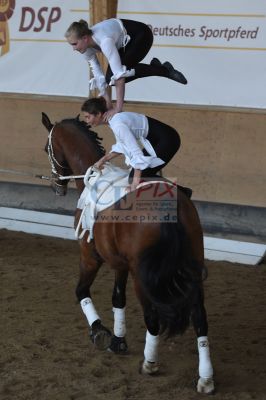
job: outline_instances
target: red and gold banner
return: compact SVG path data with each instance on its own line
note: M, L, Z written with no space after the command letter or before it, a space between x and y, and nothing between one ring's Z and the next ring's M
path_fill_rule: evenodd
M57 95L68 96L87 97L89 92L89 70L88 65L80 54L74 52L65 39L64 34L71 23L82 19L90 21L90 0L48 0L44 1L40 0L0 0L0 92Z
M5 54L9 51L9 36L8 21L11 17L14 11L15 7L15 0L0 0L0 56L4 55Z

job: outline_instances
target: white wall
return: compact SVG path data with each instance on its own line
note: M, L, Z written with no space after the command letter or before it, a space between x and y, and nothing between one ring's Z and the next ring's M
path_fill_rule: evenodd
M118 7L118 18L138 20L148 24L152 27L154 34L154 45L145 60L148 64L153 57L159 58L162 62L168 60L178 69L184 73L188 80L188 86L176 84L163 78L145 78L145 90L143 90L143 80L130 83L127 88L126 94L127 100L204 105L210 105L257 108L266 108L266 100L264 84L266 80L266 2L259 0L226 0L222 1L204 0L166 0L162 1L144 0L119 0Z

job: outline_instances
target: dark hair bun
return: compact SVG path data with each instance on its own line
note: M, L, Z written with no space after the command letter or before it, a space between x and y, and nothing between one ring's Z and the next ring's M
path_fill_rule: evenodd
M82 19L80 21L79 19L79 24L82 25L86 26L88 29L88 25L87 21L86 21Z

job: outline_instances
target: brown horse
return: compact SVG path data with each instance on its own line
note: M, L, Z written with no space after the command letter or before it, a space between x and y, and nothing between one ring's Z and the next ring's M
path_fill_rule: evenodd
M214 392L213 371L209 352L207 319L204 305L203 278L205 270L204 261L203 233L197 212L191 200L175 186L171 185L171 190L168 189L168 200L174 196L176 214L177 218L171 222L159 219L160 211L155 210L154 221L138 221L140 211L135 207L131 207L130 211L133 222L127 223L123 219L113 221L111 217L118 211L123 212L120 202L100 212L103 222L96 221L93 230L93 240L87 241L87 233L80 241L80 277L76 290L76 295L91 328L90 335L93 342L98 348L107 348L113 352L122 354L127 352L125 319L126 287L129 272L131 273L137 297L143 309L144 319L147 329L143 360L140 369L142 373L152 374L158 371L158 336L164 333L167 337L185 332L191 320L197 336L199 356L199 376L197 391L204 393ZM78 119L67 119L55 124L51 123L47 115L42 113L42 122L49 132L46 148L52 168L55 189L60 194L66 194L67 176L73 176L76 182L77 189L80 195L85 187L81 177L105 152L96 133L90 131L86 124ZM104 327L91 299L90 288L103 262L115 270L115 279L112 300L114 315L114 330L113 335ZM149 183L149 187L165 194L166 181ZM122 200L134 206L137 199L135 192L126 195ZM75 226L78 222L81 212L78 208L75 217Z

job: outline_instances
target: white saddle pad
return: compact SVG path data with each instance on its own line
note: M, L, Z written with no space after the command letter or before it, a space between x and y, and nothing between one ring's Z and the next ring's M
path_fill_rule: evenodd
M99 212L104 210L112 205L120 199L126 194L126 188L128 185L128 179L129 171L118 167L110 163L106 163L104 169L100 171L94 167L89 168L84 178L85 187L77 203L77 208L82 209L83 210L77 227L75 232L76 238L82 238L87 230L89 232L88 243L93 237L93 227ZM80 234L80 228L83 228Z
M89 242L93 237L93 230L94 224L97 220L98 213L110 207L126 195L126 188L129 186L128 181L129 171L115 166L111 163L106 163L104 169L100 171L94 167L89 168L84 178L85 187L78 201L77 208L81 209L82 211L75 233L76 238L81 239L87 230L89 233L87 241ZM152 196L155 213L161 210L167 214L169 213L169 205L168 209L164 210L164 206L170 198L162 198L159 192L157 202L159 208L156 208L156 196ZM145 186L151 186L151 184L161 184L163 181L153 180L151 181L142 182L136 187L139 189ZM172 183L166 182L165 185L170 186L176 186ZM145 200L144 203L140 206L145 206ZM176 210L175 204L173 209Z

